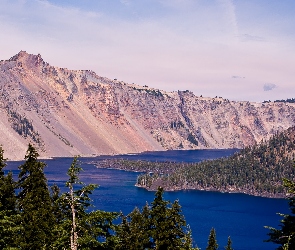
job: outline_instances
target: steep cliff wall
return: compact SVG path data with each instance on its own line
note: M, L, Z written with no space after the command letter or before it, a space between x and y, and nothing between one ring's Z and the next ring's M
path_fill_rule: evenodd
M34 143L39 149L42 157L57 156L112 154L137 152L153 150L207 148L240 148L268 138L277 131L286 129L295 124L295 105L288 103L265 103L233 102L220 98L210 98L198 97L189 91L167 92L109 79L98 76L93 71L81 70L77 71L54 67L43 61L40 55L31 55L23 51L8 60L0 62L0 112L1 116L0 125L0 142L7 153L6 157L15 159L24 157L28 142Z

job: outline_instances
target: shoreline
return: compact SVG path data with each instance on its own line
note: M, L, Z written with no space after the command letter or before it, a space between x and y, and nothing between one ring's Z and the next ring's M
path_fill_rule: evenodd
M251 196L267 198L274 199L286 199L287 197L286 195L282 194L275 195L266 193L262 194L257 193L257 194L249 192L242 191L236 190L226 191L228 190L220 190L213 188L206 188L208 189L200 188L201 189L195 188L180 188L176 187L178 188L172 188L168 189L164 188L165 191L168 192L187 191L195 191L214 192L232 194L243 194ZM138 184L135 184L136 187L146 189L144 190L151 191L157 191L157 189L151 188L146 187Z
M233 194L242 194L259 197L275 199L286 199L287 197L286 195L281 193L276 194L266 193L268 192L262 193L260 193L249 190L239 189L241 190L235 189L230 190L224 189L219 189L211 187L206 188L200 187L194 187L190 186L186 187L180 187L178 186L170 187L163 185L153 185L156 181L152 183L151 187L149 187L136 183L133 185L139 188L142 188L148 191L157 191L158 186L159 186L163 187L166 192L172 192L190 190L210 192L215 192ZM135 170L129 169L125 167L119 166L102 166L101 164L97 163L91 163L94 164L96 168L117 170L133 172L140 173L146 173L146 171Z

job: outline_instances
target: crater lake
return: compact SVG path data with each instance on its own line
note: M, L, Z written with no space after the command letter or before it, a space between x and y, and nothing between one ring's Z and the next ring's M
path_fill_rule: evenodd
M164 198L172 202L177 199L182 207L182 211L185 216L186 221L190 226L195 245L202 249L206 248L210 230L213 226L216 230L219 249L223 249L226 245L228 236L232 238L232 245L235 250L246 250L253 249L268 250L275 249L277 245L270 243L262 242L268 238L267 233L270 231L263 226L270 226L278 228L279 222L281 218L277 213L289 213L288 204L287 200L283 199L278 199L258 197L242 194L213 192L190 190L183 190L185 191L164 192ZM184 151L180 150L159 152L146 152L139 154L122 155L112 156L102 156L87 158L80 158L81 165L84 170L80 175L81 180L87 184L91 183L98 184L99 188L95 190L91 198L96 209L108 211L122 211L125 216L136 207L142 208L147 202L150 203L154 200L154 193L141 188L135 187L136 179L139 173L110 169L99 169L91 162L111 158L122 158L134 160L163 161L192 162L229 156L238 150L230 149L232 150L188 150ZM60 187L63 192L68 190L64 187L67 177L66 172L72 162L73 158L55 158L47 160L40 160L47 163L47 167L44 169L49 185L55 183ZM7 171L11 170L16 178L18 174L18 166L23 162L8 162Z

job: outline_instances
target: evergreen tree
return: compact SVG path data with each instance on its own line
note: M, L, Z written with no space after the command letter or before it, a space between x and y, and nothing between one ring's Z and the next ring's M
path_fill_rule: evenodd
M14 181L12 177L12 173L10 172L5 176L3 169L6 167L6 160L4 157L4 150L0 146L0 249L13 249L17 246L16 243L16 238L21 228L20 224L19 226L18 216L16 212L16 201L15 190L16 186Z
M289 209L291 210L291 214L280 214L283 218L280 225L280 229L276 229L272 227L265 227L269 229L270 229L270 231L267 235L271 238L265 241L270 242L281 245L276 249L282 250L285 249L295 249L295 184L294 180L284 179L284 185L288 190L289 198Z
M51 249L50 245L53 239L53 230L55 223L55 219L52 211L52 204L47 184L47 180L44 174L43 170L46 164L37 160L39 155L34 147L30 143L25 158L25 163L19 167L20 171L19 176L18 187L20 190L18 196L18 206L21 217L21 224L23 225L23 229L18 240L18 243L21 249Z
M12 174L10 171L5 177L4 170L3 170L6 166L6 160L4 157L4 151L1 146L0 148L0 211L10 211L10 213L14 213L15 211L16 199L15 192L16 184L13 179Z
M54 243L54 247L57 249L63 249L70 246L71 250L84 249L110 249L114 248L116 237L111 233L115 231L115 227L112 221L118 217L118 213L107 212L99 210L88 212L88 209L91 205L91 200L89 196L98 185L91 184L86 185L79 180L79 175L82 170L77 157L75 157L68 171L69 180L65 183L69 190L69 191L63 194L58 198L58 191L55 186L55 206L62 211L60 215L59 224L55 230L60 236ZM57 208L56 211L59 213Z
M134 209L132 213L122 219L122 222L119 226L117 233L118 238L118 244L115 250L140 249L151 249L162 250L176 249L189 250L193 249L192 244L191 232L188 226L186 226L186 222L181 210L180 204L176 200L172 205L172 203L163 199L163 188L159 187L154 199L150 207L147 203L142 212L137 208Z
M218 246L216 238L216 233L214 228L213 227L210 231L209 237L208 240L208 246L207 244L206 250L217 250L218 248Z
M232 242L230 236L228 237L227 246L225 246L225 250L233 250L232 246Z
M138 208L136 208L127 216L123 216L121 225L118 226L117 234L119 241L116 247L116 250L130 250L147 249L151 248L150 238L149 231L150 233L149 222L149 216L150 210L147 204L143 209L142 214Z

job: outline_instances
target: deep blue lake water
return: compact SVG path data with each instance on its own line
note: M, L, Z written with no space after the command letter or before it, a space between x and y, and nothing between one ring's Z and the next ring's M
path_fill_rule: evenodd
M223 249L227 242L227 238L230 234L233 243L234 250L247 250L254 249L267 250L275 249L277 245L263 242L267 237L268 230L263 227L267 225L278 228L280 217L275 213L289 213L287 201L283 199L275 199L256 197L243 194L233 194L190 190L192 191L165 192L164 198L171 201L178 199L187 222L191 227L195 244L202 249L206 248L209 232L213 226L216 230L219 249ZM125 214L130 213L136 206L142 208L147 202L151 203L154 197L154 192L150 192L134 186L138 173L107 169L98 169L92 164L86 164L95 159L93 158L80 158L84 170L79 177L86 183L93 183L101 185L94 193L92 197L95 208L108 211L121 211ZM237 151L235 150L191 150L183 151L148 152L136 155L113 156L118 158L139 159L157 161L173 161L196 162L201 160L217 158L227 156ZM72 161L72 158L56 158L49 160L44 160L48 165L44 170L50 185L56 183L62 188L67 178L66 172ZM17 168L21 162L8 162L8 168L17 176ZM95 158L97 160L111 157L102 157Z

